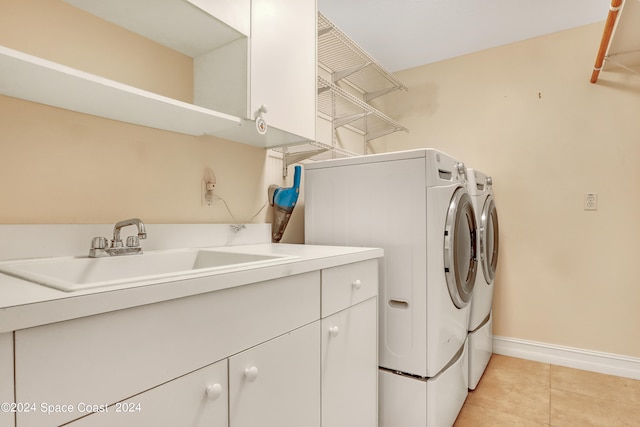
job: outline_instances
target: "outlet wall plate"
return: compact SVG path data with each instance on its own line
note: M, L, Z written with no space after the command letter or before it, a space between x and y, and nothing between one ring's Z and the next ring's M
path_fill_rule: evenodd
M584 198L584 210L597 210L598 206L598 194L596 193L585 193Z

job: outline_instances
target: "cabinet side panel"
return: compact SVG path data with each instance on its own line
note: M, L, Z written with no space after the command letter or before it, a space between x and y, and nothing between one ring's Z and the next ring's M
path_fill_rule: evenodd
M81 402L111 404L161 384L316 320L320 318L320 272L312 272L171 301L18 331L15 333L16 359L16 398L20 401L57 403L75 405ZM18 414L18 423L30 426L47 426L72 420L85 414L69 413L37 414Z
M240 117L246 117L248 108L248 77L247 73L248 53L248 39L239 39L208 53L194 58L194 101L196 105Z
M8 403L15 402L14 395L14 366L13 333L4 333L0 335L0 403ZM4 411L0 411L0 425L11 427L15 427L15 418L13 413L9 413Z

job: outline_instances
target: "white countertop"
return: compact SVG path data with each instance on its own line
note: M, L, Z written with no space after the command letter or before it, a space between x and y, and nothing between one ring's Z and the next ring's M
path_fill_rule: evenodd
M284 260L274 265L222 269L208 276L175 280L162 283L149 282L132 285L117 285L70 292L61 291L9 276L0 274L0 333L16 330L153 303L259 282L370 259L383 257L383 249L304 245L262 243L223 247L225 251L294 256L297 258ZM209 249L221 248L216 246Z

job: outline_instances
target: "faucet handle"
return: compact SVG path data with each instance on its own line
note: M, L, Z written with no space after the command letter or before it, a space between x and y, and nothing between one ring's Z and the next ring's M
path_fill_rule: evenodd
M103 249L107 248L108 244L108 240L106 238L102 237L95 237L92 239L91 248L94 249Z
M126 246L129 247L139 247L140 245L139 239L138 236L128 236L126 242Z

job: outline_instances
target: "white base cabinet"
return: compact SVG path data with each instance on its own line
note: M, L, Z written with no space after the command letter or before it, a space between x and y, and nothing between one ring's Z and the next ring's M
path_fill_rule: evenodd
M375 259L178 299L0 334L0 397L9 401L34 403L33 410L1 418L2 424L12 427L44 427L66 425L77 427L146 427L166 425L185 427L347 427L377 427L377 283L378 263Z
M15 402L14 396L13 357L13 337L11 333L0 334L0 404L11 403ZM0 409L0 426L15 427L15 415L10 411L11 407L7 408L4 407Z
M110 405L131 397L318 320L320 316L320 271L315 271L199 295L22 330L15 331L15 377L17 401L67 405L74 405L73 411L17 413L17 426L44 427L62 424L85 415L75 406L81 403Z

